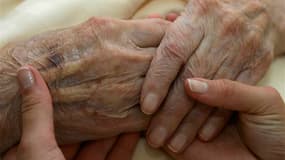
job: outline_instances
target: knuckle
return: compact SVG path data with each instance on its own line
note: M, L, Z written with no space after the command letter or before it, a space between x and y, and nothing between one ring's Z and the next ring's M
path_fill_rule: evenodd
M181 63L185 64L187 59L187 57L185 57L184 52L182 48L178 46L176 42L171 42L163 46L162 52L160 52L164 55L163 56L167 57L167 58L172 60L177 61L180 63Z
M225 14L228 15L224 17L223 20L222 25L223 27L222 32L222 36L237 35L241 33L245 28L243 27L247 26L245 24L245 19L244 21L243 17L236 13L232 12L229 12Z
M198 12L198 14L203 15L207 14L208 13L212 10L218 6L218 1L216 0L194 0L193 3L193 4L196 8Z
M92 38L96 40L99 40L101 37L103 32L104 33L108 33L113 29L111 28L115 26L113 25L111 25L112 20L108 19L109 18L105 18L91 17L85 24L84 22L82 29L81 27L82 32L87 33L89 34L87 35L91 35Z
M253 1L249 1L251 6L251 7L256 8L260 8L265 9L266 6L262 3L261 2L260 0L251 0Z
M249 11L247 15L247 16L252 18L255 17L261 13L265 13L266 11L266 5L263 3L259 1L261 0L252 0L250 1L249 1L246 7L247 8L245 9Z
M252 29L254 30L249 31L248 36L249 44L251 41L251 44L249 46L253 48L259 48L259 47L261 44L262 37L262 33L256 30L257 29Z
M103 26L108 24L109 20L105 18L91 17L87 22L87 24L94 27L98 26L103 25Z
M216 81L216 88L217 88L219 93L217 94L219 94L223 97L228 98L226 97L231 97L235 94L234 90L235 92L235 87L236 87L234 83L232 81L225 79L220 80Z
M165 63L157 63L157 68L150 70L149 75L149 81L147 82L151 82L148 84L153 84L154 86L152 87L155 87L155 85L154 80L155 80L155 81L160 79L161 81L161 83L159 84L163 85L167 83L167 84L172 82L173 80L173 79L172 75L169 74L176 71L176 68L168 67L166 66L171 66L170 64L172 63Z
M248 34L247 38L244 42L244 46L243 44L244 50L244 54L250 54L255 53L256 55L258 51L261 47L262 35L258 32L254 30L251 30Z

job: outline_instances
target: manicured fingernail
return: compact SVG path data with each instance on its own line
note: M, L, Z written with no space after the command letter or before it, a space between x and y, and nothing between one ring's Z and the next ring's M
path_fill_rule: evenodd
M186 145L187 140L187 136L186 136L182 134L177 134L179 135L175 135L170 142L170 145L169 143L168 147L172 152L177 153L183 150L185 143Z
M142 108L142 112L143 112L148 115L153 114L155 112L158 105L158 102L159 100L157 95L152 93L148 93L150 94L147 94L143 101Z
M204 141L207 141L211 140L211 139L213 135L215 130L214 129L212 125L205 125L202 129L199 134L200 139Z
M149 141L151 145L152 146L158 148L156 147L160 147L162 146L164 142L167 137L167 132L166 128L162 127L158 127L156 128L150 132L149 137Z
M192 92L201 93L206 93L208 90L208 84L204 82L192 79L188 79L187 81Z
M33 86L35 82L35 79L33 74L29 67L21 67L18 71L18 80L22 90L28 89L29 88Z

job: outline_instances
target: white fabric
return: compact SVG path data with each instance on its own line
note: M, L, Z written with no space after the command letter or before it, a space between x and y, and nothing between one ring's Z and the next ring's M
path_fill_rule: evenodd
M35 34L45 31L77 24L84 21L93 16L108 16L110 17L127 19L134 18L143 18L152 13L159 13L164 15L170 12L178 12L182 10L187 0L109 0L0 0L0 47L11 41L15 41L24 38L28 38ZM260 83L260 85L269 85L278 89L285 100L285 57L282 57L275 60L270 69L264 78ZM168 160L171 159L159 151L152 149L146 144L144 140L141 140L138 146L133 159L136 160Z
M133 17L134 19L143 18L144 18L151 14L156 13L160 14L163 16L167 14L168 13L179 13L182 9L183 11L184 5L185 7L186 2L181 0L153 0L146 4L140 9L137 11Z
M263 79L260 81L259 85L265 86L269 86L273 87L277 89L281 95L284 101L285 101L285 56L277 58L276 58L270 67L270 68Z
M4 15L0 20L0 47L7 43L7 42L29 37L37 33L52 29L65 27L79 23L85 21L89 18L93 16L106 16L126 19L131 17L139 7L143 4L145 0L25 0L20 3L12 10ZM0 0L3 1L8 1L6 0ZM13 4L11 1L11 5Z

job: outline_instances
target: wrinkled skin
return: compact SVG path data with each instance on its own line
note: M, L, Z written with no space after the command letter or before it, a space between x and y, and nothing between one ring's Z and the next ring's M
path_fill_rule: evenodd
M17 69L21 66L28 64L33 66L39 70L49 87L54 102L55 110L55 121L56 135L60 144L72 143L113 136L123 132L135 131L139 131L146 128L149 117L141 113L138 106L140 92L143 80L152 58L169 22L162 20L152 20L130 21L92 18L88 21L80 25L66 29L46 33L36 36L29 40L10 44L1 49L0 54L0 103L0 135L1 139L0 146L0 152L5 151L9 147L17 143L20 137L20 129L21 127L19 122L21 98L18 92L19 88L17 84L16 75Z
M157 111L152 121L148 131L148 140L151 145L155 147L159 147L168 144L173 151L180 152L188 146L198 134L200 138L206 141L210 140L216 136L224 127L231 115L230 111L220 109L214 110L200 103L196 103L190 98L185 95L183 85L185 78L196 77L201 77L209 79L215 79L224 78L238 81L250 84L255 84L261 79L267 70L274 56L275 40L276 31L272 28L272 23L268 14L267 6L261 1L257 0L191 0L187 6L184 13L168 28L149 70L143 87L141 99L142 109L145 113L151 114Z

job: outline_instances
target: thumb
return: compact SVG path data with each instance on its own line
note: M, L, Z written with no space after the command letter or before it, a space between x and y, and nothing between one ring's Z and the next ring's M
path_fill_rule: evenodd
M280 102L283 103L283 102L279 94L274 88L268 87L259 87L246 85L241 83L228 80L214 80L198 79L190 79L186 80L185 84L185 88L188 95L201 102L211 106L216 106L227 109L232 110L248 113L255 114L263 114L271 110L272 112L272 106L281 106L276 104Z
M54 136L53 115L52 100L47 86L42 78L40 74L37 70L30 66L25 67L21 67L18 72L17 77L20 85L22 98L22 104L21 108L22 112L22 135L21 144L27 144L24 146L33 147L41 147L45 143L49 144L56 143Z

